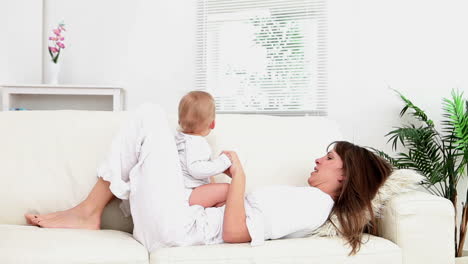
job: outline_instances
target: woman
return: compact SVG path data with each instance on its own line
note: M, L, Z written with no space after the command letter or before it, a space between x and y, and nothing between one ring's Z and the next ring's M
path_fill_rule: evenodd
M262 244L264 240L291 237L303 237L324 223L332 210L338 216L340 231L352 248L352 253L356 253L359 249L363 232L367 229L374 234L376 230L373 219L369 222L366 215L372 215L371 201L379 188L391 172L389 164L367 150L347 142L336 142L326 156L316 160L316 167L308 179L309 187L273 186L259 189L244 197L245 191L245 174L236 152L226 151L233 164L226 172L232 179L225 206L217 208L204 208L200 206L189 206L185 198L185 191L178 156L171 131L168 127L164 112L160 108L153 106L145 106L137 111L135 116L114 139L108 158L98 169L98 181L86 199L74 208L61 212L43 215L26 215L28 222L42 227L99 229L101 216L105 206L114 196L129 201L134 224L133 236L151 251L161 247L207 244L251 242L255 245Z

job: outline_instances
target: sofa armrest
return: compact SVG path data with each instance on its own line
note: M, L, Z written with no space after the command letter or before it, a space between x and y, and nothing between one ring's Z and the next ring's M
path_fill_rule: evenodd
M454 209L452 203L447 199L418 191L412 191L407 193L401 194L391 199L382 211L382 217L379 221L379 229L382 237L392 241L402 249L403 261L404 264L438 264L442 263L447 264L451 264L455 263L454 236Z

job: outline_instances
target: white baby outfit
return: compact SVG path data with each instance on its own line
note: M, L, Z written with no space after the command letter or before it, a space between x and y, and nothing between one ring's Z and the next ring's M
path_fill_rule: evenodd
M209 178L223 172L231 166L231 161L225 154L221 154L218 158L211 159L211 149L208 143L204 137L195 135L191 135L180 132L176 132L175 139L177 148L181 164L182 173L184 177L184 183L185 187L191 189L210 183Z
M98 169L98 176L110 182L110 190L118 198L129 202L134 225L133 236L151 252L161 247L213 244L222 243L222 231L224 207L212 208L204 208L198 205L190 206L184 196L186 190L178 152L164 112L158 105L144 105L137 110L114 138L108 156ZM245 203L248 229L252 239L252 245L261 245L265 239L273 239L285 237L302 237L325 222L333 204L333 200L326 194L315 188L307 187L273 186L260 189L246 196Z

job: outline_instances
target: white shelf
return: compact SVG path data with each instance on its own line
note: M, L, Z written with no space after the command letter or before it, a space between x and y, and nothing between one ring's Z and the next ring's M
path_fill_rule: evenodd
M14 95L91 95L107 95L112 97L113 104L113 111L122 111L122 93L123 89L119 87L92 85L59 85L37 84L6 84L0 86L2 90L3 107L3 111L8 111L11 107L11 96Z

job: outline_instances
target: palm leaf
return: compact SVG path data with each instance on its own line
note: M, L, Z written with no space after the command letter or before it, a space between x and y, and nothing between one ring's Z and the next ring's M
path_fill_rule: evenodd
M466 150L468 146L468 101L463 101L463 92L452 91L452 100L444 98L443 101L443 107L446 113L443 115L448 119L443 123L448 126L452 127L454 132L455 136L458 140L455 142L458 147Z
M394 90L398 94L401 99L406 104L403 108L400 113L400 116L403 116L409 109L413 110L413 113L411 113L412 116L424 122L427 126L432 127L434 126L434 122L428 118L424 111L413 103L398 91Z
M454 182L457 183L464 173L464 166L468 164L468 101L463 101L463 92L456 91L452 91L452 100L444 98L443 101L443 108L445 111L444 116L446 120L442 121L446 131L452 131L445 139L449 143L451 148L449 150L452 154L454 158L452 166L453 165Z
M398 159L393 158L389 155L384 152L374 148L371 148L374 152L375 153L390 163L394 168L401 169L405 169L410 168L404 164Z
M398 142L409 149L408 153L399 152L395 159L384 153L379 155L385 158L397 168L410 168L418 171L425 176L429 185L434 185L443 180L444 180L443 157L440 150L441 148L437 140L437 136L432 127L416 127L412 125L397 128L386 135L391 137L388 142L392 142L393 149L395 150Z

